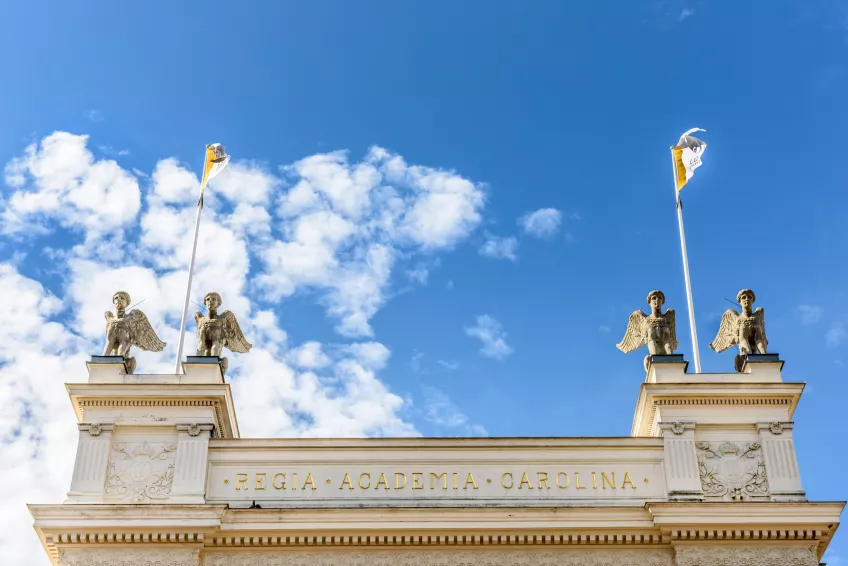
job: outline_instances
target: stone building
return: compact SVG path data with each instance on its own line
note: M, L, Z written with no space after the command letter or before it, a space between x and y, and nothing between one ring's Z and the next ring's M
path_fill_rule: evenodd
M793 414L805 385L783 381L777 355L749 355L740 373L688 374L682 356L653 356L638 394L630 437L542 438L241 439L231 393L214 358L189 358L183 375L129 375L121 358L94 358L89 365L89 382L66 385L79 422L79 443L68 497L62 504L30 506L38 535L53 562L62 566L138 566L483 565L726 566L817 566L837 526L844 503L807 501L793 443Z

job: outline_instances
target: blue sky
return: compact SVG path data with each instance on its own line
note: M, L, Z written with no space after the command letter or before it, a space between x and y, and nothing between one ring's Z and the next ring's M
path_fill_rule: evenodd
M254 415L256 434L378 434L564 436L628 435L642 374L642 351L626 356L615 349L633 309L644 308L647 291L660 287L679 316L680 351L692 360L668 149L685 129L702 126L709 149L683 200L703 370L731 372L733 354L708 350L721 314L742 287L751 287L765 310L770 346L786 360L784 379L809 383L796 415L795 437L805 488L813 500L845 500L845 491L833 478L848 460L830 441L848 392L848 309L845 217L848 207L839 140L848 123L843 101L848 83L848 8L842 3L656 1L636 3L348 2L255 3L248 9L197 3L20 3L5 6L0 51L6 80L0 94L0 162L5 167L0 252L6 292L22 298L16 307L33 325L6 339L0 389L16 410L1 419L14 433L1 438L20 463L45 461L46 425L70 415L59 376L32 383L23 368L41 355L79 378L85 356L100 349L102 315L114 286L127 287L171 345L179 315L196 174L205 142L223 142L239 167L212 187L201 245L208 251L194 299L217 284L259 350L231 358L234 389L242 378L241 412ZM298 219L309 212L291 193L303 181L326 185L322 211L346 218L340 225L323 216L297 233ZM70 476L43 463L43 489L29 498L60 498ZM139 354L139 371L158 371L174 363L165 355ZM356 410L335 421L330 415L349 399L372 417L366 425ZM450 194L448 210L420 199L436 186ZM372 190L365 210L342 194L350 186ZM394 210L384 186L395 185L405 204ZM833 542L831 565L847 553L842 537ZM22 205L15 192L42 195ZM290 263L295 243L305 264ZM298 389L298 401L286 400L288 385ZM90 165L72 172L75 156ZM36 330L49 321L54 335ZM49 385L51 401L37 398ZM826 452L828 466L814 464Z

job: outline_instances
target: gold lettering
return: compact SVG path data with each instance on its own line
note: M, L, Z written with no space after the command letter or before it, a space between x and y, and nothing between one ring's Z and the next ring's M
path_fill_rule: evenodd
M586 489L589 487L587 486L580 486L579 483L579 473L575 471L575 488L578 489Z
M307 478L305 481L304 485L302 488L304 491L306 488L306 486L311 484L312 490L317 490L313 477L311 473L308 473Z
M546 489L550 489L548 482L548 472L537 472L538 489L542 489L543 482Z
M463 489L467 489L469 483L473 485L473 489L478 489L478 487L475 481L471 472L469 472L467 476L465 484L463 488Z
M238 474L237 475L237 485L236 490L240 490L243 488L240 486L244 485L244 490L248 490L247 486L248 474L244 474L240 473Z
M592 485L593 489L597 489L596 472L592 471L594 472L591 472L592 478Z
M272 481L272 486L278 490L285 489L285 481L286 475L283 473L278 473L273 476ZM278 486L277 479L279 476L282 480Z
M501 477L501 484L503 488L509 489L513 488L514 484L513 477L511 473L509 472L505 472ZM506 485L504 481L504 479L508 476L510 480L510 485Z
M265 490L266 488L264 483L266 479L267 475L266 473L258 473L255 477L255 490Z
M362 489L368 489L370 486L370 473L363 473L359 476L358 483L359 487ZM368 481L368 485L362 485L362 481L363 477L367 477Z
M390 488L388 484L387 479L384 473L381 473L378 479L378 481L374 489L379 489L380 485L384 485L386 490L389 490Z
M431 489L435 489L434 485L435 481L433 480L437 480L442 477L443 482L443 490L447 489L447 473L435 474L437 473L430 473L431 485Z
M412 472L412 490L424 490L423 481L423 472Z
M455 471L452 475L453 475L453 489L458 489L458 485L457 483L458 479L458 475Z
M606 484L609 483L611 488L616 489L615 482L615 476L614 472L611 472L612 479L610 480L604 472L601 472L602 488L606 490Z
M567 473L563 472L559 472L556 477L556 483L558 487L564 489L569 487L569 485L570 481ZM560 476L564 476L565 480L565 484L563 486L560 482Z
M297 473L293 473L292 486L291 490L296 490L297 488Z
M404 473L395 473L395 489L404 489L407 483L407 478ZM403 479L403 484L399 486L399 478L402 477Z
M340 487L339 486L339 490L342 490L346 483L349 487L349 490L354 490L354 485L353 487L352 481L348 473L345 473L343 480Z
M524 484L527 484L529 490L530 489L534 489L530 482L526 472L524 472L521 479L518 490L519 489L523 489Z
M631 478L629 472L625 472L625 473L621 488L624 488L627 483L629 483L633 489L637 489Z

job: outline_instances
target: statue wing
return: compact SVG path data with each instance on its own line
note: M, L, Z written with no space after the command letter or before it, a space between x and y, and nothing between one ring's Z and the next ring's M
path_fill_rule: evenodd
M629 353L646 344L644 330L644 320L647 316L641 311L637 310L630 316L627 329L622 340L616 347L624 353Z
M676 337L676 315L675 310L670 308L666 310L664 315L666 319L671 335L671 341L672 351L676 351L678 347L678 341Z
M723 351L738 343L738 335L737 328L739 313L732 309L728 309L723 315L721 321L719 330L713 342L708 345L717 353Z
M235 317L231 311L225 311L220 317L222 320L223 333L225 338L225 346L230 350L237 353L248 353L252 345L245 338Z
M764 310L762 307L758 307L753 313L757 320L759 326L762 333L764 345L767 349L768 345L768 341L766 335L765 325L764 318Z
M159 352L163 350L166 344L159 339L146 316L141 310L134 310L125 317L125 321L130 331L130 340L132 344L143 350Z

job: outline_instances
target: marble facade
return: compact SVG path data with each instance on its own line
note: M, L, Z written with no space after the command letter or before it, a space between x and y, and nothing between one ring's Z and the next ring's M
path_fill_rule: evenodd
M241 439L230 389L217 363L186 363L184 375L131 375L123 365L104 359L89 364L89 382L66 385L78 419L79 439L74 473L66 500L58 505L30 505L36 531L53 563L62 566L179 566L564 565L645 566L817 565L836 528L844 503L808 501L801 480L793 438L793 414L805 385L783 381L777 356L749 356L740 374L688 374L681 356L654 356L640 389L630 437L548 438Z

